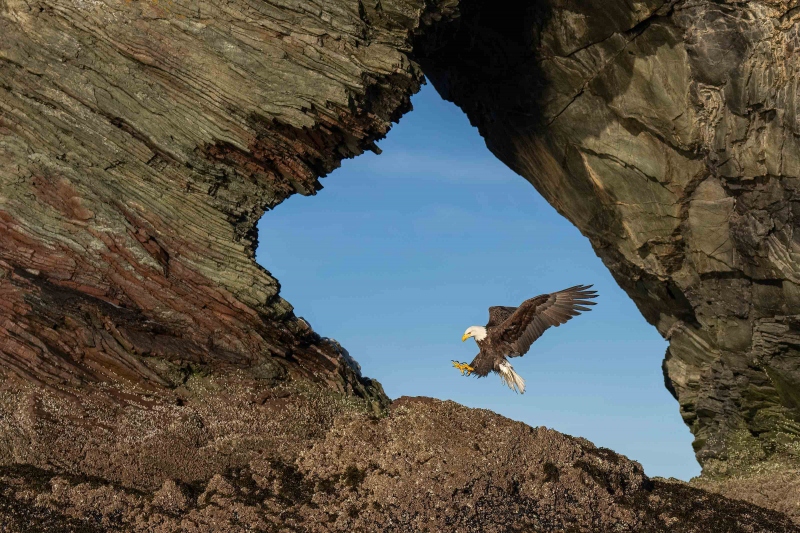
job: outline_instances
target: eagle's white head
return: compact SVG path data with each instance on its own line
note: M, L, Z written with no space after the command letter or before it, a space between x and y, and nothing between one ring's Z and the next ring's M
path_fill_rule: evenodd
M466 341L469 337L474 337L476 341L481 341L486 338L487 332L485 327L477 326L472 326L467 329L462 337L462 341Z

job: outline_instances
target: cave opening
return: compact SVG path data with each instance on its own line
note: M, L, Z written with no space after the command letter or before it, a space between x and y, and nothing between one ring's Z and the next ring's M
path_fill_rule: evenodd
M452 400L471 407L485 408L533 426L547 426L612 449L642 463L647 474L687 480L700 472L691 447L692 435L681 420L673 398L663 385L661 362L667 345L616 283L584 237L526 182L495 158L459 108L441 99L430 84L413 98L415 111L405 116L379 144L382 155L368 153L346 162L323 181L325 189L312 198L294 195L260 220L257 260L282 283L281 293L320 335L336 338L360 364L364 374L380 381L391 398L420 395ZM581 283L594 284L601 296L594 311L542 336L525 357L514 361L515 368L528 382L525 396L513 395L493 374L484 379L462 378L449 362L471 360L478 348L471 342L458 342L467 325L484 325L490 305L516 305L528 297Z

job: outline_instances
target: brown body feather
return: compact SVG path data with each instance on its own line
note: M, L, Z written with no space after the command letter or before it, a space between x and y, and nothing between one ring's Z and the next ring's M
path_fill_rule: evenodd
M493 371L499 371L500 364L506 361L506 357L522 356L529 350L531 345L551 326L559 326L584 311L590 311L589 306L596 304L589 300L596 297L598 293L589 290L591 286L580 285L549 294L543 294L527 300L518 307L495 306L489 308L489 321L486 326L487 337L477 343L481 351L470 364L475 374L482 377Z

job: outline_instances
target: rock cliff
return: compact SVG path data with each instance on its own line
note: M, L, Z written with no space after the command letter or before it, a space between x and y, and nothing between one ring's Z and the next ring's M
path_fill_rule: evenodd
M421 65L440 93L460 106L479 129L493 153L535 186L540 193L589 238L596 252L652 325L671 342L663 364L666 386L679 401L682 416L695 435L694 448L707 476L734 474L763 463L797 466L800 456L800 234L796 233L800 204L800 13L795 3L778 1L728 2L644 0L633 5L627 1L505 3L461 2L459 19L441 24L420 39L417 49Z
M798 271L793 231L800 157L796 71L800 11L783 2L536 2L523 9L515 2L391 0L271 1L0 0L0 458L0 524L7 530L239 531L244 529L320 531L452 529L462 531L786 531L792 527L786 516L681 484L649 480L638 465L590 443L446 403L409 400L390 404L377 382L364 377L339 345L314 333L279 295L279 283L254 262L257 218L294 193L316 194L320 179L345 159L370 148L409 107L425 71L441 94L463 107L499 158L532 182L548 200L581 229L644 314L671 342L664 375L696 437L697 454L709 479L763 465L796 465L800 379L797 354ZM710 487L797 514L790 501L758 501L729 478ZM762 469L764 488L776 486Z
M313 194L321 187L318 180L342 160L367 150L409 106L409 97L419 86L423 74L406 56L411 36L430 14L415 2L388 4L375 14L351 2L318 5L235 2L4 1L0 5L0 232L0 360L4 370L32 382L73 386L105 380L125 380L143 387L171 386L200 369L247 367L269 381L301 376L386 403L379 385L356 375L334 344L322 341L279 295L279 283L253 261L258 217L293 193Z

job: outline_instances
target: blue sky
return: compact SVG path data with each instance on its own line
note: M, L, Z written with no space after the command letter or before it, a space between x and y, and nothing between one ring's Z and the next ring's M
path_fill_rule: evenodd
M614 450L642 463L648 475L688 479L700 472L691 447L692 436L679 417L678 405L665 388L660 366L667 345L617 285L583 236L545 201L529 183L496 160L462 112L427 86L412 99L415 108L379 144L383 155L369 153L348 161L322 181L325 188L312 198L295 195L260 220L257 260L281 282L282 294L319 334L337 339L361 365L364 375L379 379L389 396L420 395L452 400L471 407L485 408L534 426L546 426ZM463 344L460 337L469 325L485 325L490 305L517 305L529 297L578 284L594 284L600 295L595 309L543 334L525 357L511 359L516 371L526 379L527 392L520 396L505 388L494 373L483 379L462 377L449 361L471 361L478 350L472 338Z

